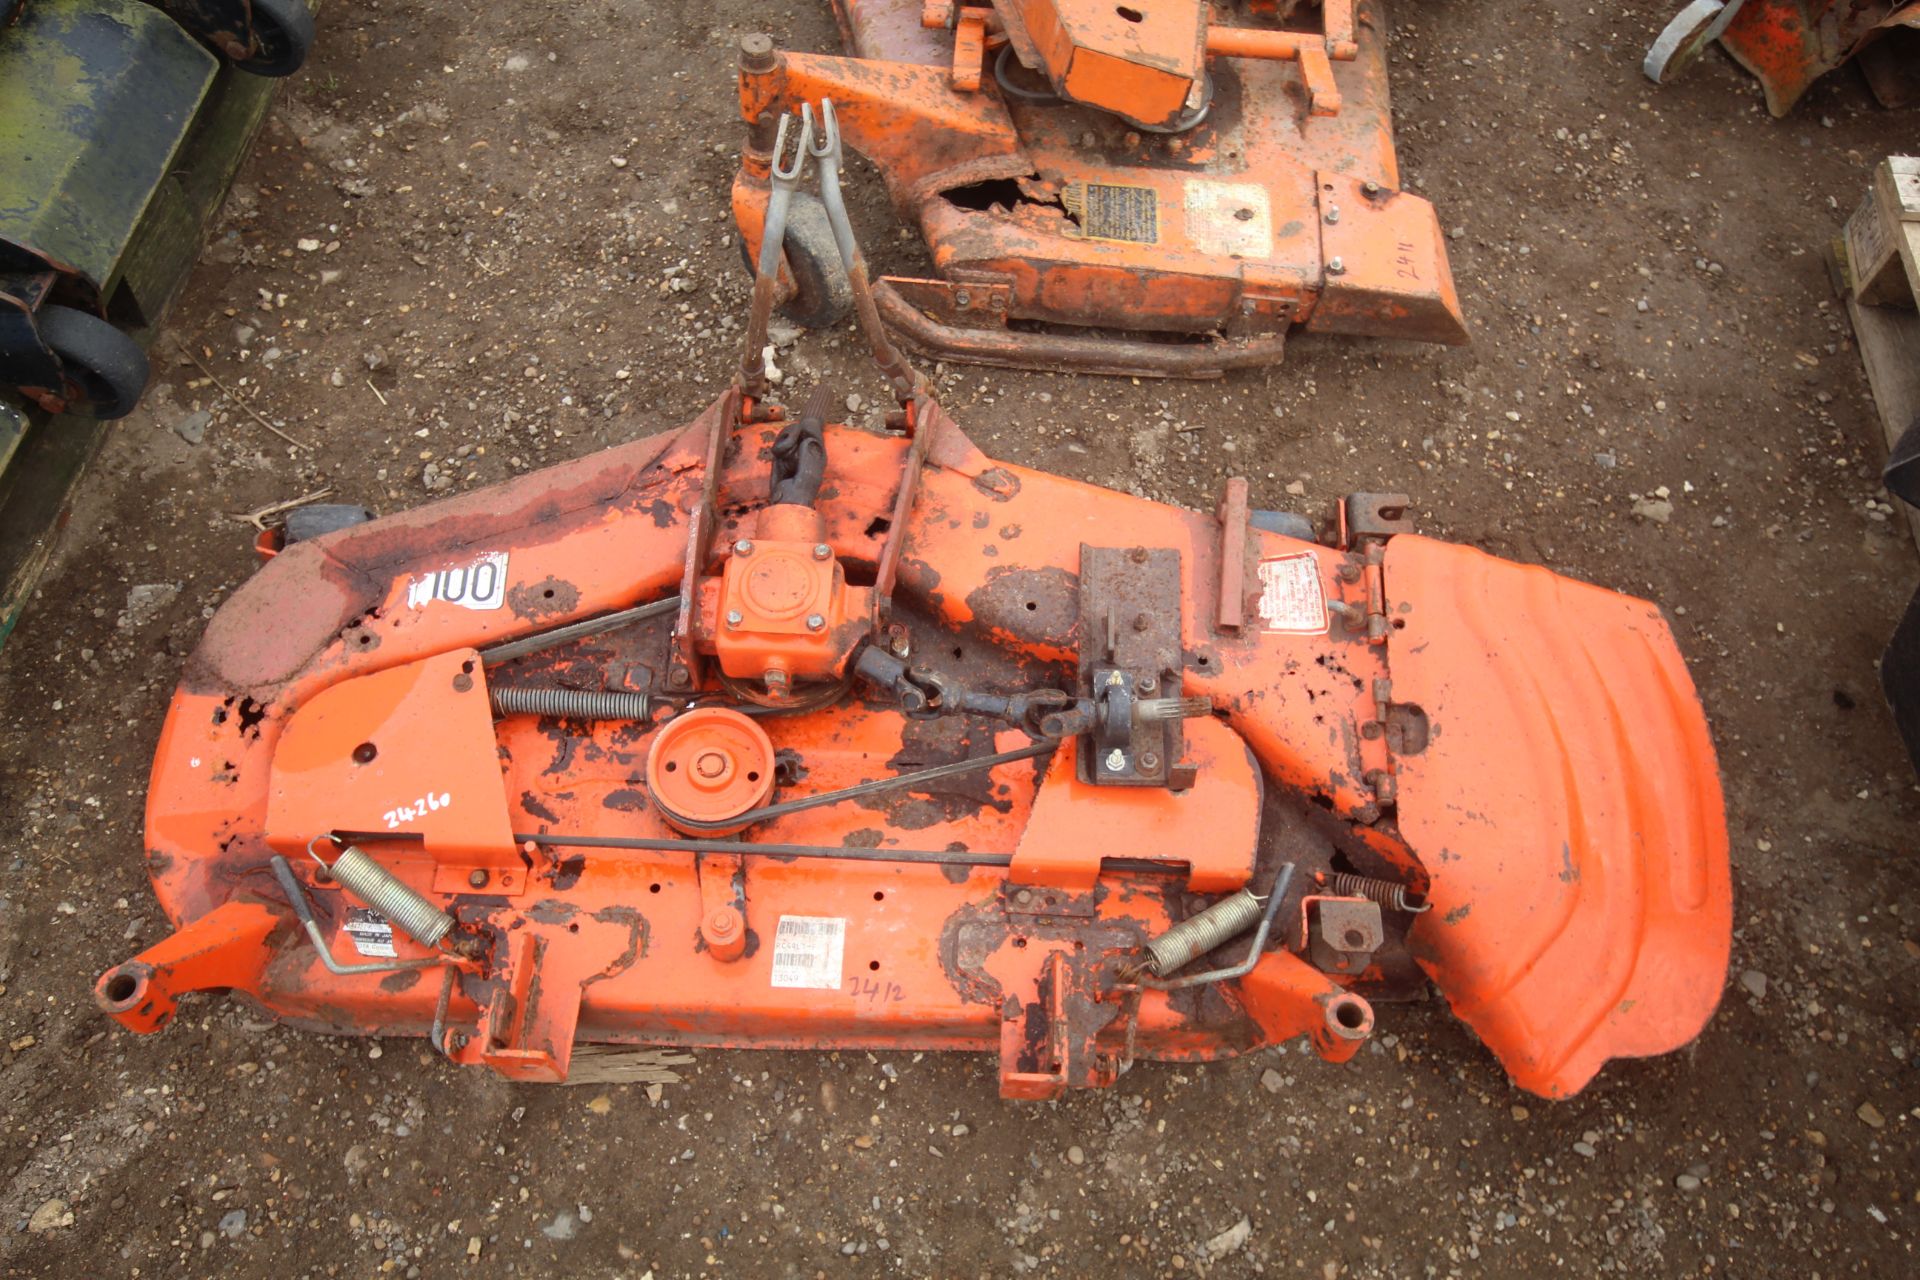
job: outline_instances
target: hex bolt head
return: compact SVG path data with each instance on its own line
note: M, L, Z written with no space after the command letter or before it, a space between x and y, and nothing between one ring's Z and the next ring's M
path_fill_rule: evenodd
M1327 271L1331 274L1336 275L1343 274L1346 269L1342 258L1337 256L1330 259L1327 264Z
M825 561L831 558L832 552L829 545L823 543L815 545L812 552L814 559L818 561Z
M1158 769L1159 763L1159 757L1154 752L1142 752L1138 758L1139 767L1144 772L1152 772Z
M823 615L816 613L807 616L806 625L810 631L822 631L826 625L826 620Z
M734 553L740 556L748 556L752 554L754 549L753 543L750 540L744 539L736 541L733 547Z
M1031 890L1026 889L1022 889L1017 892L1015 896L1018 903L1025 904L1030 903L1033 897Z
M1135 689L1142 694L1154 692L1158 687L1157 677L1152 674L1142 674L1135 682Z
M954 298L957 305L964 308L971 306L972 298L970 292L964 289L955 292Z
M1337 224L1340 219L1340 209L1336 206L1330 206L1324 216L1325 222L1329 224Z
M1363 183L1362 189L1364 193L1369 196L1375 196L1379 194L1381 190L1380 184L1372 180L1368 180Z
M469 874L468 881L469 885L476 889L483 888L489 883L489 873L482 869L475 869Z
M462 672L453 676L452 685L456 692L466 692L471 690L473 686L473 680L470 674Z
M743 616L739 610L730 610L724 617L729 628L737 628L741 626L743 621Z

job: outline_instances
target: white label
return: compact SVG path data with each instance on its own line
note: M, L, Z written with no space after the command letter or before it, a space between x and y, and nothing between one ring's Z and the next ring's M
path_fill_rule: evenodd
M1259 566L1261 589L1258 611L1265 631L1298 634L1319 634L1328 631L1329 619L1315 553L1303 552L1262 561Z
M394 946L392 925L375 911L366 908L354 907L348 910L344 930L361 957L395 958L397 953Z
M508 552L494 552L484 554L468 563L412 578L409 583L407 601L409 608L420 609L435 601L443 601L478 611L498 609L504 601L508 564Z
M841 985L846 922L844 918L783 916L777 925L772 959L771 986L778 988L812 988L837 990Z
M1265 259L1273 254L1273 235L1269 193L1263 185L1192 180L1185 185L1186 236L1201 252L1241 258Z

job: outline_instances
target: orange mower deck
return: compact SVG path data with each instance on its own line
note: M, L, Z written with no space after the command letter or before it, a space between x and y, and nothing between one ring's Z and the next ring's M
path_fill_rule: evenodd
M1375 1030L1374 1000L1436 987L1520 1086L1551 1097L1575 1093L1611 1058L1668 1052L1694 1038L1718 1001L1730 949L1729 861L1717 774L1703 714L1669 630L1652 604L1409 533L1395 502L1349 499L1319 543L1257 528L1238 481L1211 514L1160 505L989 459L924 395L883 435L815 422L810 464L807 426L732 390L693 423L495 487L287 546L220 608L182 674L150 777L145 861L175 934L99 978L100 1005L131 1030L159 1031L191 992L224 989L294 1025L338 1034L427 1036L447 1056L524 1080L563 1080L576 1043L994 1052L1006 1095L1031 1099L1110 1082L1136 1060L1216 1060L1303 1035L1338 1062Z
M779 51L762 35L742 40L739 102L749 135L732 196L749 263L756 261L766 219L773 123L783 111L825 96L837 102L847 143L879 167L899 218L921 231L937 278L884 277L874 285L880 312L899 338L938 358L1021 367L1200 378L1279 360L1293 329L1461 344L1468 338L1434 209L1402 189L1392 136L1382 25L1376 0L1325 0L1324 5L1218 5L1186 0L1131 7L1106 0L833 0L850 57ZM846 304L830 295L832 249L817 217L787 227L782 284L806 323L837 321Z

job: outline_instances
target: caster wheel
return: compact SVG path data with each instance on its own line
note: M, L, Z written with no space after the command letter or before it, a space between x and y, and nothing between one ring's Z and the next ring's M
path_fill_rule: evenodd
M789 319L809 329L830 328L850 316L854 299L825 208L818 198L803 192L792 196L783 245L787 266L797 285L797 294L780 308ZM739 248L749 279L758 275L743 239Z
M246 58L236 60L235 65L246 72L265 77L281 77L291 74L303 64L311 48L315 33L313 17L304 0L250 0L254 38L254 52Z
M150 374L145 354L134 340L106 321L90 313L50 304L35 314L35 325L43 342L59 357L67 384L67 410L103 419L123 418L137 405Z

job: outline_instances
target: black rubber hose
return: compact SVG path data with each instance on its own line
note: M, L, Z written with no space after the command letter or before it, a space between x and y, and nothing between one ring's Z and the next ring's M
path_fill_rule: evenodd
M777 436L772 446L773 461L770 503L813 506L823 481L826 462L824 426L831 409L833 393L826 385L815 387L806 402L799 417L788 424Z

